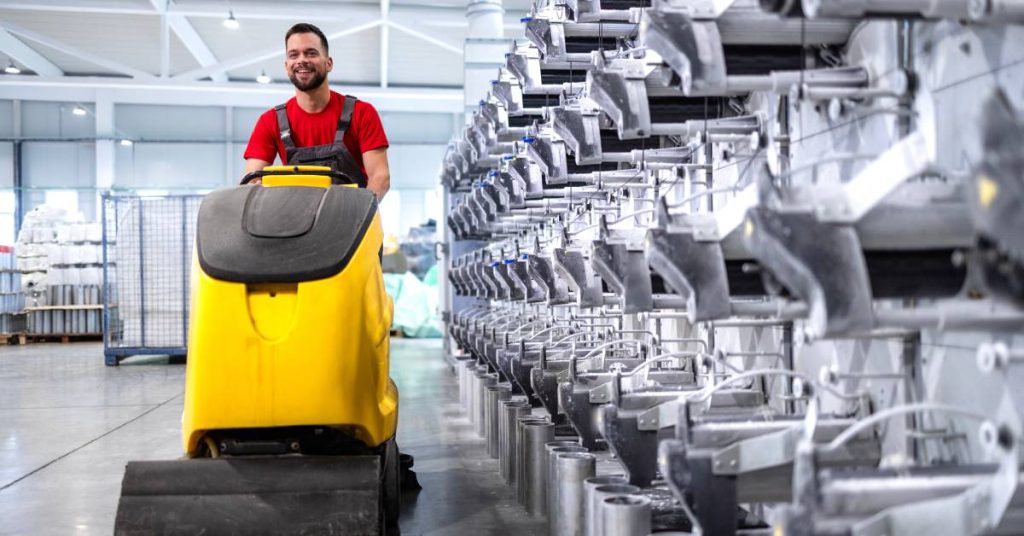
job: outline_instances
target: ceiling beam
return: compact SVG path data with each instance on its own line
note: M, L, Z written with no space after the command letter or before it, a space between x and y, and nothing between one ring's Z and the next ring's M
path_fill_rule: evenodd
M107 14L153 15L157 13L134 2L119 0L36 0L30 1L6 0L0 3L0 11L5 10ZM467 27L464 7L420 5L392 5L390 11L392 15L407 17L421 25L443 27ZM378 2L318 1L314 9L305 10L302 14L303 18L312 22L335 21L347 21L354 16L372 16L379 13ZM236 17L248 19L281 20L293 21L296 17L296 9L291 2L267 3L232 0L231 5ZM223 2L194 2L171 4L167 12L188 17L224 19L228 13ZM506 14L504 18L506 28L523 28L519 18L527 12L525 8L522 13Z
M167 78L170 76L170 28L166 13L161 15L160 24L161 35L160 36L160 77Z
M380 87L384 88L388 87L389 77L389 55L390 35L389 18L390 0L380 0L380 18L383 23L380 29L379 66Z
M208 67L219 63L217 59L205 42L196 31L185 15L169 10L171 4L170 0L150 0L157 12L162 14L165 19L166 23L196 60L201 67ZM227 77L224 71L210 73L211 80L220 83L227 82Z
M97 77L76 77L44 78L22 75L7 75L0 77L0 99L11 99L64 102L94 102L100 94L116 103L165 105L251 107L268 109L295 95L295 88L289 83L260 84L253 82L230 82L221 84L208 82L183 83L151 77L145 80ZM381 88L376 86L349 86L332 84L332 90L353 95L371 103L380 111L393 112L414 112L459 113L463 111L462 90L424 87Z
M5 29L0 28L0 50L40 76L49 77L58 77L64 75L63 71L58 67Z
M401 32L429 43L454 53L460 56L464 54L463 48L433 36L390 19L387 24L390 27Z
M118 73L141 79L153 78L152 74L79 49L60 41L27 29L7 21L0 19L0 28L9 32L59 51Z
M279 45L261 51L231 59L180 74L174 77L175 80L195 80L212 75L217 72L226 72L276 57L284 58L284 49ZM381 25L383 20L377 18L352 27L326 35L328 41L365 31Z

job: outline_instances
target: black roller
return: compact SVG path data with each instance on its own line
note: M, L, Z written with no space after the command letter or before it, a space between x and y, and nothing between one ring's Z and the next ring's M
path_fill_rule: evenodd
M744 269L744 265L754 265L756 261L750 260L726 260L726 271L729 287L729 292L731 296L764 296L769 294L764 286L763 279L759 273L755 271L752 272Z
M542 84L554 84L573 83L584 84L586 80L586 75L587 71L583 68L578 69L566 70L541 69L541 80ZM557 105L557 97L555 101L552 105Z
M559 99L557 95L538 95L534 94L528 95L523 94L523 107L526 109L539 109L548 106L557 106L559 103Z
M724 45L726 69L727 75L764 75L773 71L792 70L800 70L803 66L804 50L798 46L774 45Z
M656 144L649 140L638 139L632 140L620 140L616 130L601 130L601 136L602 152L607 153L626 152L648 148L656 148Z
M258 457L242 459L207 459L141 462L129 462L126 468L114 531L118 535L167 534L346 534L381 535L379 458L375 456L337 456L315 457L298 456L294 457Z
M601 8L607 10L627 10L634 7L641 8L651 7L651 0L601 0L600 4Z
M608 36L601 37L579 36L572 37L566 37L565 50L568 53L579 53L588 54L592 51L601 49L608 50L617 50L617 38Z
M789 17L800 18L804 16L801 0L760 0L760 5L761 9L767 12L778 14L785 17Z
M938 250L906 251L866 251L865 256L873 297L878 298L930 298L949 297L958 294L964 286L967 274L966 268L962 263L959 267L953 263L954 250L942 249Z
M648 99L649 105L649 111L652 123L675 123L703 119L715 119L736 115L726 104L726 99L719 97L652 97Z
M537 116L509 116L509 127L527 127L533 124L533 123Z
M581 166L576 164L574 158L569 158L567 165L567 172L571 174L577 174L591 173L599 171L613 171L618 169L618 164L613 162L606 162L594 165L585 165Z
M652 294L667 294L671 293L663 278L657 274L652 271L651 276L651 280Z

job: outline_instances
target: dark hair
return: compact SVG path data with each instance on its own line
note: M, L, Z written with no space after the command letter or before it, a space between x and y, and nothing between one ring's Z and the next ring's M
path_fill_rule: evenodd
M323 47L325 55L329 55L329 48L327 39L323 32L315 25L307 23L299 23L294 25L287 31L285 39L286 47L288 39L294 34L301 33L312 33L318 36Z

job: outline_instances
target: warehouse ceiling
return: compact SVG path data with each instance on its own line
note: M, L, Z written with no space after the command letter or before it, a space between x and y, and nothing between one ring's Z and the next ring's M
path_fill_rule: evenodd
M335 66L330 78L333 84L349 86L456 88L462 85L463 67L462 46L466 31L465 0L391 0L369 1L303 0L0 0L0 69L12 65L25 74L51 79L82 77L156 79L186 84L238 82L252 84L265 72L271 82L285 83L283 35L295 22L313 22L327 34ZM517 19L529 10L530 0L505 0L507 33L522 28ZM233 30L224 24L230 13L239 24Z

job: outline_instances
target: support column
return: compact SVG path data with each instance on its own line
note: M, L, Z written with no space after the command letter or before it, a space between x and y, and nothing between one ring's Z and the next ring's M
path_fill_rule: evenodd
M25 196L22 188L23 184L22 173L23 166L22 159L22 113L21 100L12 100L12 109L13 137L16 139L12 145L12 176L13 180L12 183L14 195L14 237L16 242L24 215L24 200Z
M97 92L95 106L95 127L96 131L95 152L95 190L93 194L96 209L95 214L97 221L102 218L103 210L101 192L111 189L114 185L115 171L115 144L114 107L113 100L107 92Z
M503 27L503 18L504 10L500 0L470 0L467 7L468 28L464 46L464 103L468 118L490 87L490 81L496 78L498 70L504 63L504 54L510 50L512 40L504 38Z
M466 13L468 26L464 47L464 106L463 123L468 122L478 108L479 102L485 98L491 86L491 81L497 78L499 70L504 64L505 54L511 50L512 40L504 37L504 10L500 0L469 0ZM444 214L439 222L439 232L444 242L439 261L441 265L440 282L442 320L448 322L454 313L475 303L477 299L465 297L456 298L447 279L447 267L451 259L456 258L469 251L483 247L484 243L477 241L456 241L447 226L446 218L455 194L445 186L443 198ZM444 346L446 355L452 355L455 349L450 338L446 334ZM461 129L457 120L453 120L456 136L461 136Z
M225 175L224 182L227 186L236 184L241 180L241 176L236 177L234 172L236 159L234 152L233 110L233 106L226 106L225 111Z

